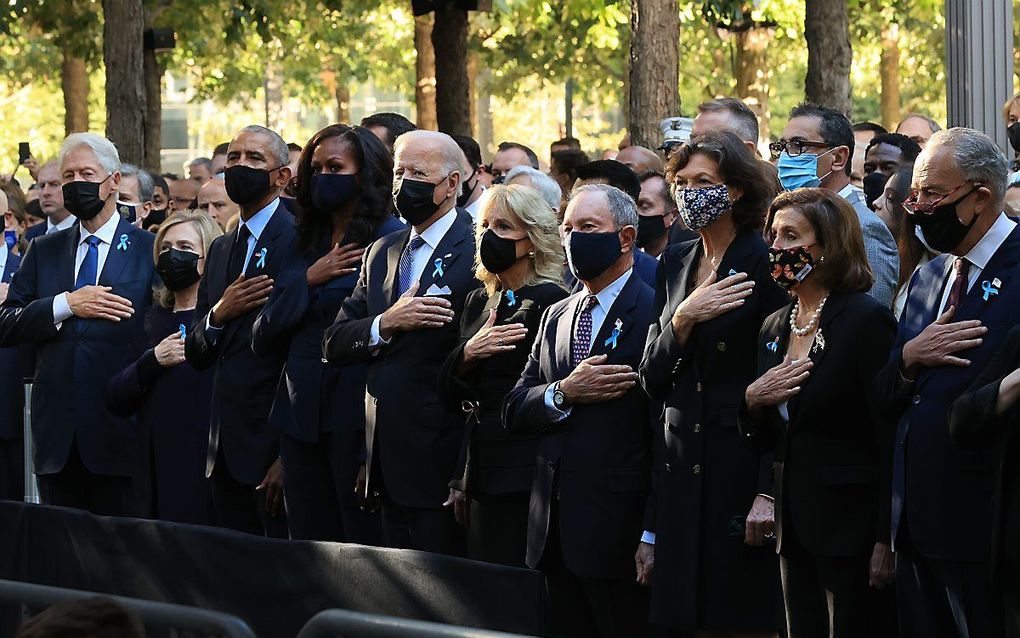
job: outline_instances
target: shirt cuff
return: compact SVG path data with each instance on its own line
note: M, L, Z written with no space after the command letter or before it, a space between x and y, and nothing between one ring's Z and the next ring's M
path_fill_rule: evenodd
M377 315L374 319L371 325L370 332L370 337L368 345L370 347L378 347L381 345L389 344L390 340L384 340L381 336L380 329L381 315Z
M566 410L562 410L555 406L553 398L555 390L556 384L552 383L547 386L544 395L544 401L546 408L547 415L552 423L557 423L569 417L572 411L572 407L568 406Z
M656 540L656 536L655 532L644 530L641 537L641 542L646 544L655 545Z
M207 314L205 323L206 333L206 337L210 344L216 345L215 344L223 328L221 327L212 326L210 320L211 313Z
M55 296L53 300L53 318L55 326L59 329L62 322L72 317L73 313L71 310L67 301L67 292Z

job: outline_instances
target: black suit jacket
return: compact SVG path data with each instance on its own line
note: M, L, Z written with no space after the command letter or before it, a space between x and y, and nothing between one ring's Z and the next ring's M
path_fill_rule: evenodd
M578 293L551 306L546 312L522 376L503 404L503 422L512 431L540 433L541 437L531 497L526 562L529 567L538 568L549 541L551 510L556 499L562 559L575 575L585 578L633 578L633 556L641 535L641 526L650 485L651 435L648 425L648 399L638 386L620 398L596 404L574 405L568 417L553 424L544 401L548 386L567 377L573 369L571 355L575 318L587 293ZM608 364L638 367L652 313L653 292L633 271L592 341L591 355L608 354ZM606 343L619 320L622 329L615 346Z
M359 281L352 295L344 302L334 324L326 330L323 347L328 362L341 365L369 362L366 392L366 437L369 486L380 481L388 497L401 506L438 509L448 496L450 480L454 477L464 429L462 416L447 411L438 397L439 371L447 356L459 343L459 318L467 294L479 285L473 274L475 247L471 217L464 211L456 210L456 220L439 243L419 281L418 296L424 296L432 285L449 288L455 319L444 327L396 333L388 343L370 349L371 323L398 299L398 263L410 238L411 228L389 234L375 242L365 254ZM430 265L437 258L444 262L442 276Z
M214 341L206 330L207 316L230 283L227 273L230 251L237 237L237 230L216 239L209 250L195 314L196 321L186 338L186 359L197 370L214 369L209 446L206 471L211 477L220 447L230 475L239 483L253 486L259 484L278 455L278 435L268 427L268 418L281 376L286 352L274 352L261 356L254 353L251 347L252 326L259 312L258 308L227 323ZM252 277L264 274L276 280L289 262L295 234L292 216L279 205L260 235L245 271L246 276ZM264 266L259 268L257 256L264 247L267 252Z
M889 428L884 425L874 389L874 379L887 360L895 338L896 324L890 310L864 293L846 294L832 293L823 308L819 331L825 347L809 352L814 365L800 392L788 401L789 424L784 421L775 405L750 414L742 404L739 425L746 441L757 454L775 454L777 542L781 552L784 529L791 525L800 544L812 554L827 556L870 555L875 542L889 542L891 478L891 438ZM758 349L758 376L783 362L790 342L791 304L771 315L760 329Z
M24 379L31 376L33 352L29 344L0 349L0 440L14 440L22 438L23 433ZM21 257L8 252L5 268L0 273L0 282L9 283L21 262Z
M1004 377L1020 367L1020 326L1014 326L1007 334L985 369L977 376L966 393L954 402L950 414L949 427L954 444L963 451L994 449L996 458L996 487L993 499L993 524L992 549L993 565L998 571L1003 563L1009 563L1014 570L1020 562L1020 434L1017 427L1020 423L1020 402L1002 415L997 415L996 408L1000 386Z
M46 221L30 226L25 232L23 237L27 243L30 242L37 237L45 235L48 226Z
M108 379L139 357L147 343L143 323L151 299L154 280L153 235L121 220L97 283L112 287L112 292L130 300L135 311L131 318L118 322L70 317L58 329L53 320L53 297L74 289L74 263L79 240L79 225L34 239L12 281L7 300L0 309L0 347L32 342L37 350L32 404L35 471L42 475L60 472L67 460L74 440L86 469L96 474L130 476L135 456L135 418L118 418L106 410L101 397ZM123 237L125 249L119 249Z

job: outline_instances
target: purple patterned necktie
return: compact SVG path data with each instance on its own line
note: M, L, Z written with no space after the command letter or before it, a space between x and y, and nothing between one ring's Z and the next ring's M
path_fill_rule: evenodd
M598 302L596 295L589 295L586 298L578 315L575 332L572 351L572 366L575 367L583 360L589 356L591 345L593 327L592 310Z

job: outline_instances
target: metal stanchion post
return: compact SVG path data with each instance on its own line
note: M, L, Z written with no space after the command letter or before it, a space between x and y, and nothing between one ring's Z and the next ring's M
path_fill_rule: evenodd
M34 471L32 429L32 397L33 379L25 379L24 388L23 448L24 452L24 502L29 503L40 504L40 498L38 484Z

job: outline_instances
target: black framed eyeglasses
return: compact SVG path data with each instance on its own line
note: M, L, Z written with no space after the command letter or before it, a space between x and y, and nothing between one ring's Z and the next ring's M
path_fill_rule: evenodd
M806 148L833 148L834 146L823 141L814 141L795 139L791 140L781 139L775 142L769 144L769 148L773 159L777 159L785 150L789 156L794 157L801 155Z

